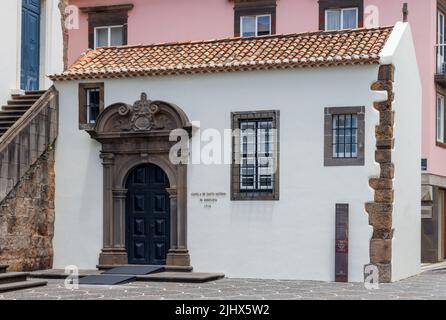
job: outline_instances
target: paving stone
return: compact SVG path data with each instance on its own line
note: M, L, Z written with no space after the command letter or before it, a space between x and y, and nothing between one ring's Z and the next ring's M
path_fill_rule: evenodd
M326 300L403 300L407 299L428 300L436 299L441 300L446 300L446 272L429 271L417 276L395 283L381 284L377 290L367 290L362 283L335 283L311 281L271 280L247 279L224 279L206 283L190 283L154 282L147 283L138 281L120 286L82 286L77 290L71 290L65 289L63 280L52 279L48 281L48 286L0 294L0 299L60 300L64 299L75 300L83 299L88 300L205 300L209 299L216 300L249 300L278 299L307 300L311 299Z

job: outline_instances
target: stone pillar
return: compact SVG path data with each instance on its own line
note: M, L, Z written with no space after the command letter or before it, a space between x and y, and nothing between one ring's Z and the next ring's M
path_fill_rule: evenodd
M122 202L125 204L125 192L124 195L124 199L122 200L122 190L114 191L112 188L114 159L114 155L110 153L102 153L101 156L103 167L103 188L104 192L103 197L103 248L99 258L99 265L119 265L128 263L128 259L125 247L125 239L120 229L124 227L126 223L122 223L122 215L125 215L125 206Z
M171 210L173 219L171 221L171 247L167 256L167 265L182 266L190 266L190 256L187 247L187 193L186 189L187 181L187 166L180 164L177 169L177 173L179 178L177 188L171 188L167 190L169 192L171 199Z
M125 223L126 211L126 201L127 189L117 189L113 191L113 211L114 215L113 219L114 225L113 244L114 248L121 250L126 251L125 235L126 235Z
M373 228L373 233L369 248L370 264L376 267L378 271L379 282L384 283L392 282L392 245L393 231L392 226L394 195L393 182L395 169L392 160L392 153L394 146L394 138L393 134L394 124L394 112L392 107L394 96L393 90L394 72L394 65L381 65L379 69L378 80L372 84L371 89L375 91L387 91L388 97L386 101L378 101L374 103L374 108L379 112L380 118L379 123L375 129L376 145L375 160L380 166L380 172L379 176L369 178L369 185L374 191L374 201L365 204L365 208L369 216L369 223Z
M174 250L178 248L178 236L177 232L178 228L177 213L177 189L175 188L169 188L165 190L169 193L170 201L170 211L171 215L170 219L170 250Z

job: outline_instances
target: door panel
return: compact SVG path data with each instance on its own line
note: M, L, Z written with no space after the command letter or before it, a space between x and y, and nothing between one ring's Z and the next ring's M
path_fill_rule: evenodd
M129 174L127 185L128 192L127 197L126 220L127 225L126 230L126 243L128 254L130 264L146 264L163 265L166 261L167 252L170 246L170 199L166 190L170 186L166 174L158 167L154 165L146 165L135 169Z
M40 0L23 0L22 5L22 29L21 52L21 89L28 90L39 90L39 75L40 53Z

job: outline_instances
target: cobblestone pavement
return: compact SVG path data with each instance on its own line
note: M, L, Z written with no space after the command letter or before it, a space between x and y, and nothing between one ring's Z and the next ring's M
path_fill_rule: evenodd
M249 279L224 279L212 282L200 284L187 284L152 282L136 282L119 286L101 286L83 285L77 290L66 290L62 280L48 280L48 286L0 294L0 299L52 299L56 300L67 299L160 299L172 300L216 299L233 300L244 299L248 300L275 299L383 299L437 299L446 300L446 270L427 272L415 277L391 284L381 284L378 290L367 290L362 283L343 284L311 281L259 280Z

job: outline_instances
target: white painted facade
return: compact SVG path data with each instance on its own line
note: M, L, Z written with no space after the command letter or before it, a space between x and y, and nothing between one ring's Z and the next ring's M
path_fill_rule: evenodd
M119 102L132 103L139 99L141 92L147 92L149 99L171 102L183 109L191 121L200 121L201 130L212 128L221 131L231 128L231 111L280 110L280 201L230 201L230 165L188 165L188 246L194 271L224 272L228 277L295 279L334 281L335 203L350 203L349 248L349 281L363 281L363 268L369 261L369 242L372 234L364 204L373 200L374 192L368 185L369 178L379 174L379 165L374 161L375 145L375 127L379 121L379 115L372 104L380 95L370 90L370 85L377 79L379 65L327 67L273 71L260 71L197 75L105 80L105 106ZM102 246L102 165L99 157L100 145L85 132L78 129L78 81L55 82L60 94L60 129L56 149L56 211L54 249L54 269L74 264L83 269L95 269ZM391 59L396 66L397 79L395 105L397 121L394 163L396 167L394 225L395 230L393 276L398 279L418 273L420 254L420 196L420 102L421 92L416 64L408 63L408 55L414 55L409 30L405 29L399 37ZM324 167L324 107L365 106L365 166ZM192 192L226 192L211 208L203 208ZM192 143L196 143L199 134L195 131Z
M0 1L0 26L3 44L0 48L0 60L4 62L0 66L0 102L3 106L13 93L17 93L20 89L21 51L22 19L22 0L8 0L6 1ZM45 76L63 71L63 44L60 14L58 6L59 0L41 0L40 47L40 87L42 90L50 87L53 83Z
M393 160L395 164L395 173L394 186L395 198L393 218L394 236L392 244L392 280L396 281L419 273L421 264L421 205L412 199L421 199L421 172L420 168L421 150L421 85L419 73L415 63L416 59L410 25L398 22L381 55L382 64L392 63L395 67L394 101L393 106L395 113L394 135L395 143L393 154ZM407 134L412 130L418 134Z

